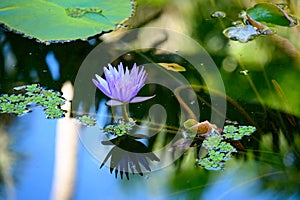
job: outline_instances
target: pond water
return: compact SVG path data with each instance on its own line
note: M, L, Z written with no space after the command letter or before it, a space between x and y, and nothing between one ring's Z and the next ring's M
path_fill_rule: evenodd
M16 93L15 87L37 83L45 88L64 92L64 96L73 89L66 83L73 83L74 95L65 96L73 102L67 102L67 118L47 119L42 107L34 105L28 107L33 111L20 116L0 113L0 199L197 199L300 199L300 193L300 78L300 30L299 26L292 27L272 26L276 33L268 35L261 35L248 42L241 42L227 39L222 32L234 22L238 20L238 13L260 2L285 3L289 7L288 12L300 19L300 4L297 0L281 1L237 1L191 0L184 3L180 1L146 1L138 6L135 15L128 23L133 29L108 33L88 40L46 45L5 30L0 29L0 95ZM127 105L127 114L134 119L139 126L128 131L137 135L117 135L107 133L102 129L118 121L125 114L119 106L111 107L104 104L109 100L92 82L96 74L102 75L104 66L111 64L116 67L120 62L131 69L134 63L145 66L148 77L138 96L156 96L146 101ZM209 136L190 136L184 122L189 119L195 119L199 122L209 121L208 126L219 139L220 128L232 123L237 127L241 125L255 127L255 132L237 141L220 137L238 150L222 161L222 167L206 169L198 164L208 150L203 147L202 142L208 140ZM96 120L96 126L87 126L74 119L82 115L89 115ZM220 17L211 17L217 13ZM62 89L63 85L70 88Z

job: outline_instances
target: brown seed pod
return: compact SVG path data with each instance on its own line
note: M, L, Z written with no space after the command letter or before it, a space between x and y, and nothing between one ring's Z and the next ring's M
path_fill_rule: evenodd
M197 124L198 127L197 132L199 134L204 134L210 132L212 129L212 124L211 124L207 121L205 121Z

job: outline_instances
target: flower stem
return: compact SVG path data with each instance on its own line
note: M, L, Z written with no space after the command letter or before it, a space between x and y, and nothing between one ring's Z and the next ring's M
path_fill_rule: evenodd
M127 104L123 104L122 107L122 114L124 118L125 121L128 122L129 122L129 118L126 107Z

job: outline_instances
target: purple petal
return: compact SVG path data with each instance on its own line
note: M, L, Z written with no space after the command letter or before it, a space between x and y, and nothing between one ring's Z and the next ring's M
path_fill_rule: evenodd
M132 103L136 103L145 101L150 99L156 96L157 95L152 95L154 96L144 97L135 97L129 102Z
M100 85L109 93L110 93L110 91L106 80L105 80L101 77L99 75L95 74L96 77Z
M111 93L109 89L106 81L102 78L96 74L95 77L96 75L97 80L93 79L92 80L93 82L97 87L99 89L107 96L111 98Z
M106 102L106 105L111 106L117 106L125 104L124 103L120 101L116 100L110 100Z

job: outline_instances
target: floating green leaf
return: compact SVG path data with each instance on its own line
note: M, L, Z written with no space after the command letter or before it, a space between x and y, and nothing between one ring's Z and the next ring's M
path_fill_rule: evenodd
M94 126L96 123L96 119L93 118L89 116L84 115L82 116L77 116L76 119L78 119L83 125L88 126Z
M232 152L236 152L236 150L231 144L224 141L222 141L218 146L220 152L225 152L223 153Z
M264 22L276 25L285 26L287 26L291 27L296 25L297 23L297 19L292 16L288 15L281 7L274 4L268 3L260 3L248 9L247 9L246 13L254 20L260 22Z
M198 161L198 165L199 165L208 170L220 170L224 168L224 164L221 162L217 160L213 160L215 159L215 155L212 155L212 157L208 157L201 159Z
M53 119L56 118L60 118L64 116L64 111L61 109L57 107L50 107L46 108L44 112L45 112L47 118Z
M298 24L296 17L288 14L283 10L284 6L282 5L277 5L269 3L260 3L250 8L245 11L241 11L238 18L242 18L243 23L238 22L238 23L234 22L234 26L226 28L223 33L226 37L232 40L236 40L244 43L249 41L261 35L268 35L273 34L277 32L268 27L270 23L270 25L276 25L292 27Z
M219 145L222 139L219 135L214 135L212 136L211 136L204 140L203 144L206 149L211 150L217 148L218 148Z
M78 39L85 39L105 31L113 29L120 23L132 15L132 2L129 0L90 0L86 1L78 0L69 1L65 0L51 0L47 1L33 0L1 0L0 7L0 24L3 23L9 28L30 37L35 38L43 42L62 41L66 41Z
M198 125L198 126L208 124L211 130L203 134L197 134L192 143L194 144L188 143L189 147L197 146L205 149L206 155L201 154L202 156L198 158L198 165L199 165L208 170L219 170L224 168L224 163L231 158L233 153L237 151L236 146L240 147L235 140L240 140L244 136L248 136L255 132L256 128L252 126L242 126L235 122L227 121L227 123L233 124L224 126L223 130L220 129L213 124L211 124L207 121L202 122L200 123L193 119L189 119L184 122L184 128L194 133L195 133L194 127ZM180 143L184 145L184 143Z
M31 111L28 107L29 105L34 104L39 105L43 107L47 118L59 118L64 116L65 111L60 108L65 103L65 99L61 95L60 93L52 90L47 90L41 87L37 84L33 84L31 85L20 86L13 88L19 92L24 92L21 94L13 94L9 95L4 93L0 98L0 113L10 113L18 115L21 115Z
M223 132L224 132L223 136L227 139L239 140L242 139L243 136L248 136L252 134L252 133L256 131L256 128L252 126L242 126L236 127L233 125L228 125L224 127Z
M106 132L114 135L121 136L128 134L131 129L136 125L136 121L132 120L131 120L128 122L122 119L119 119L116 123L108 125L103 129Z

